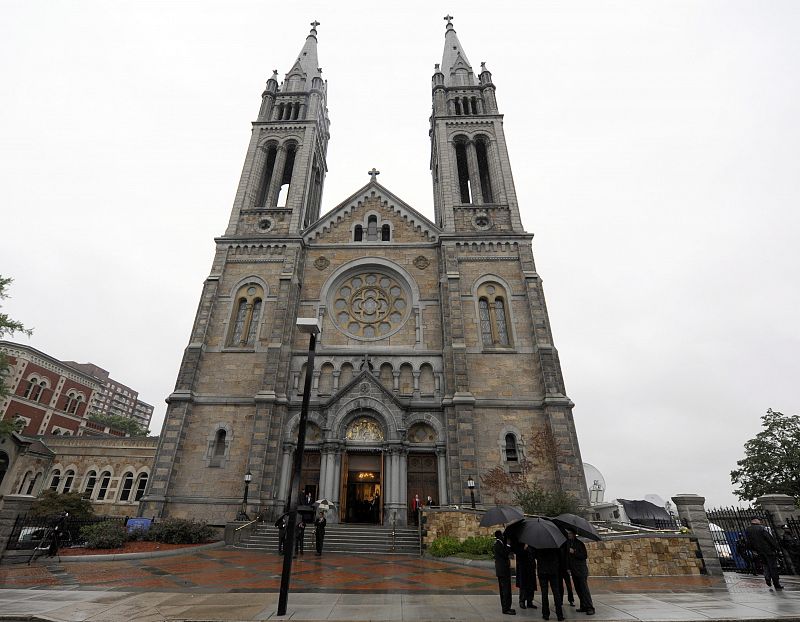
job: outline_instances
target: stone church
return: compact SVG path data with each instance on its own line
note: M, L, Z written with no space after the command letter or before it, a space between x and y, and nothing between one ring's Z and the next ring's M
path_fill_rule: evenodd
M325 86L318 63L316 21L291 69L279 84L277 71L266 83L226 231L215 240L216 252L168 408L150 480L139 514L199 518L218 524L234 519L241 505L245 473L252 474L247 511L281 512L287 499L293 460L302 459L301 491L336 504L328 519L346 522L405 524L415 494L441 505L469 503L468 479L476 480L475 499L491 503L495 499L482 491L481 476L496 466L517 473L530 460L533 477L546 489L567 491L588 506L587 491L573 417L551 331L541 283L532 254L532 234L523 230L494 82L484 63L475 72L448 16L442 60L432 75L431 154L434 214L431 220L379 182L374 168L368 183L325 214L320 214L330 129ZM313 374L305 455L294 456L305 374ZM306 369L308 337L295 329L296 318L318 318L322 326L314 369Z

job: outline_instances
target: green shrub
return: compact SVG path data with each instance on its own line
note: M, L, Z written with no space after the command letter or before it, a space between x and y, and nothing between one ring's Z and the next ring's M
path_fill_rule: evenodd
M476 536L465 539L461 544L461 551L468 554L479 556L492 555L493 551L494 538L491 536Z
M127 539L127 534L124 526L121 522L113 521L105 521L82 527L80 531L81 536L86 540L87 548L100 549L110 549L119 548L123 546Z
M434 539L429 548L429 553L435 557L445 557L452 556L461 551L461 544L457 538L445 536Z
M43 491L32 505L28 513L29 516L42 517L55 517L59 515L64 511L69 512L71 518L77 519L88 518L95 515L90 501L83 499L82 494L77 492L65 493L60 494L52 490L48 489Z
M209 541L214 536L214 529L203 522L197 522L190 520L172 518L151 525L145 537L148 541L153 541L172 544L191 544Z

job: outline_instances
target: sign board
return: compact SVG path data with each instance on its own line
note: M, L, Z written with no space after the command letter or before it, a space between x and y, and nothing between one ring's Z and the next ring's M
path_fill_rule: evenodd
M136 530L148 531L150 527L152 522L152 518L129 518L126 525L127 531L130 533Z

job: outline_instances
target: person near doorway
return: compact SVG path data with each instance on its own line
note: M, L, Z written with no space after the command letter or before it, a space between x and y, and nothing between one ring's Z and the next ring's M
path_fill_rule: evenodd
M314 529L316 549L316 555L319 556L322 554L326 525L327 523L324 510L322 510L314 521Z
M283 554L284 550L285 543L286 537L286 516L282 515L276 520L275 525L278 529L278 555Z
M515 615L516 611L512 608L511 577L510 558L511 550L508 544L504 540L502 531L498 530L495 533L495 541L493 545L493 551L496 575L498 580L500 600L502 613L508 615Z
M431 495L427 495L425 503L426 507L430 507L433 506L433 499Z
M419 497L419 494L415 494L415 496L411 504L411 510L413 518L414 525L419 525L419 511L421 507L421 501Z
M745 532L750 548L758 554L763 563L764 571L764 575L767 586L772 587L779 591L784 589L780 583L780 579L778 571L778 557L780 554L780 548L775 538L761 523L760 518L753 518L750 525L746 528Z
M566 532L568 540L568 548L569 570L572 577L579 600L580 607L575 611L591 615L595 615L595 610L590 592L588 586L588 578L589 574L587 561L588 555L585 544L576 537L576 532L568 529Z
M302 518L297 524L295 531L295 548L294 555L295 559L298 555L304 555L304 537L306 525Z
M372 516L372 521L377 524L381 522L380 517L380 493L376 492L373 499Z
M304 504L310 507L313 503L313 497L310 491L305 493Z

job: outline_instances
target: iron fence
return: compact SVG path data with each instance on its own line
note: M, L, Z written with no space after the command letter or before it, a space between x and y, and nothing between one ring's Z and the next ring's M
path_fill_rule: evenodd
M761 574L763 570L761 559L756 552L751 550L747 543L745 531L753 519L757 518L761 520L763 525L774 535L777 541L781 544L782 530L777 529L769 512L756 508L740 508L729 507L714 509L707 511L710 532L723 570L755 574ZM782 573L792 574L794 570L791 563L791 556L782 552L779 556L778 562Z
M7 548L13 550L29 550L37 548L49 535L50 530L55 526L58 518L20 515L16 519L9 538ZM67 517L60 535L59 541L61 548L80 544L84 541L79 533L82 527L103 522L119 522L124 524L127 519L120 517L100 517L80 518Z

